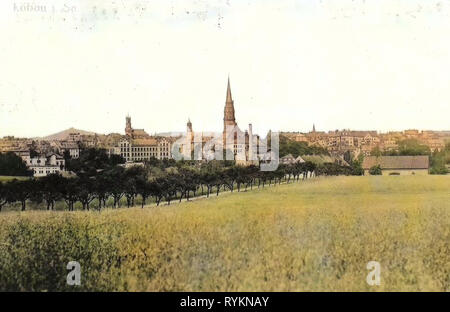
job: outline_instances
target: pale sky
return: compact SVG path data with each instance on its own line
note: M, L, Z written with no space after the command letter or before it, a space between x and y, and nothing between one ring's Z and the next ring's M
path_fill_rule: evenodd
M363 1L223 0L144 1L76 0L0 0L0 136L10 135L31 137L48 135L71 127L101 133L124 132L126 114L130 113L134 128L143 128L148 132L184 131L187 119L191 119L195 131L222 131L227 77L229 73L238 124L244 130L251 122L255 132L264 135L268 130L309 131L315 122L317 130L351 129L388 131L413 128L420 129L450 130L450 1L416 0ZM27 3L36 5L28 12Z

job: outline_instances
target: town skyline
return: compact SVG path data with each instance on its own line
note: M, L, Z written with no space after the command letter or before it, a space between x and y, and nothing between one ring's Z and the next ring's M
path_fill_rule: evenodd
M317 132L328 133L332 133L338 131L374 131L380 134L387 134L391 132L402 132L410 130L416 130L420 132L424 131L443 132L450 132L450 128L437 129L413 127L401 129L400 128L387 130L383 131L378 129L362 128L363 129L347 127L334 129L328 128L322 128L315 123L312 123L309 129L283 129L279 130L275 129L270 129L265 133L257 132L264 136L269 131L284 133L304 133L304 134L313 132L313 128L314 126ZM58 131L51 133L45 133L40 136L23 136L12 133L0 133L0 138L10 137L32 139L46 139L50 137L56 136L59 134L73 132L81 132L90 135L104 135L117 134L124 135L123 127L117 127L117 131L96 131L89 129L82 129L76 125L61 129ZM186 122L190 120L191 122L196 119L189 117L177 130L169 131L148 131L145 125L140 124L140 127L146 130L150 134L156 136L176 136L186 133L185 126ZM221 130L198 129L196 126L196 131L211 134L216 133L221 133ZM139 124L135 121L137 118L129 114L124 115L129 116L133 118L134 123ZM124 116L121 121L123 123ZM250 121L249 123L253 125Z
M39 137L73 127L101 133L121 133L123 116L129 113L139 125L151 133L183 130L185 122L190 117L197 130L220 131L222 122L215 117L221 114L226 78L230 75L237 112L237 122L242 125L252 122L255 132L263 134L269 130L308 131L315 122L317 129L372 129L383 132L416 128L421 129L448 130L448 116L444 113L449 106L450 44L447 39L450 22L450 4L423 3L418 7L416 1L343 1L336 10L336 4L317 1L268 1L250 3L215 1L210 2L194 1L173 5L166 1L130 1L116 8L111 1L96 2L95 11L91 4L74 4L70 13L51 13L49 8L29 12L15 8L14 1L2 1L0 5L0 29L7 30L0 54L2 73L0 80L0 136Z
M301 129L272 129L266 125L266 134L270 131L282 133L303 133L305 134L313 132L323 133L327 134L342 131L374 131L380 134L386 134L394 132L402 132L410 130L416 130L420 132L424 131L445 132L450 132L450 128L444 129L423 129L415 127L411 127L404 129L394 129L384 130L366 128L362 129L347 127L331 129L316 127L316 123L312 122L312 126L309 130ZM13 137L33 139L43 139L50 138L64 132L79 132L86 135L101 135L122 134L122 130L112 131L93 131L79 128L72 126L72 127L53 133L40 136L19 136L12 134L0 135L0 138L5 137ZM154 131L150 133L155 136L177 136L187 132L179 129L171 131L163 131L154 129ZM230 101L235 102L231 99L230 78L228 74L226 97L226 102ZM203 129L196 129L195 132L210 133L210 134L219 133L222 131ZM186 122L191 123L195 118L188 117ZM131 117L129 111L126 115L127 119ZM236 124L239 124L239 119L236 117ZM233 123L234 121L234 106L233 109ZM139 120L140 115L136 114ZM252 124L251 121L246 124Z

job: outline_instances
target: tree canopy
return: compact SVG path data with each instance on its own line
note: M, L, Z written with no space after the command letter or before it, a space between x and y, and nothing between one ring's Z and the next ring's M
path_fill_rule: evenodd
M0 175L7 176L31 176L33 172L28 169L23 159L12 152L8 152L6 153L0 153Z
M291 154L296 157L303 155L329 155L328 151L325 148L316 146L309 146L307 142L298 142L290 139L285 136L280 135L279 142L279 153L280 157L287 156L285 155Z

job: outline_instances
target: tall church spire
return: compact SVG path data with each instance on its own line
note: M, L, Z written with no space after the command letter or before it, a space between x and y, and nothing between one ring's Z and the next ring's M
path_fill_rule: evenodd
M224 111L224 132L227 125L233 126L236 125L235 118L234 102L232 98L230 83L230 80L228 76L226 100Z
M227 103L231 102L233 105L232 95L231 93L230 80L228 75L227 93L226 98L226 103Z

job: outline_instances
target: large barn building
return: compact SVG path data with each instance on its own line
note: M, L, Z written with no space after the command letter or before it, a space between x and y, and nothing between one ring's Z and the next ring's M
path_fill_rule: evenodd
M369 156L364 158L362 166L366 175L368 175L371 168L378 165L382 168L382 175L412 175L419 174L421 175L428 174L429 170L429 156Z

